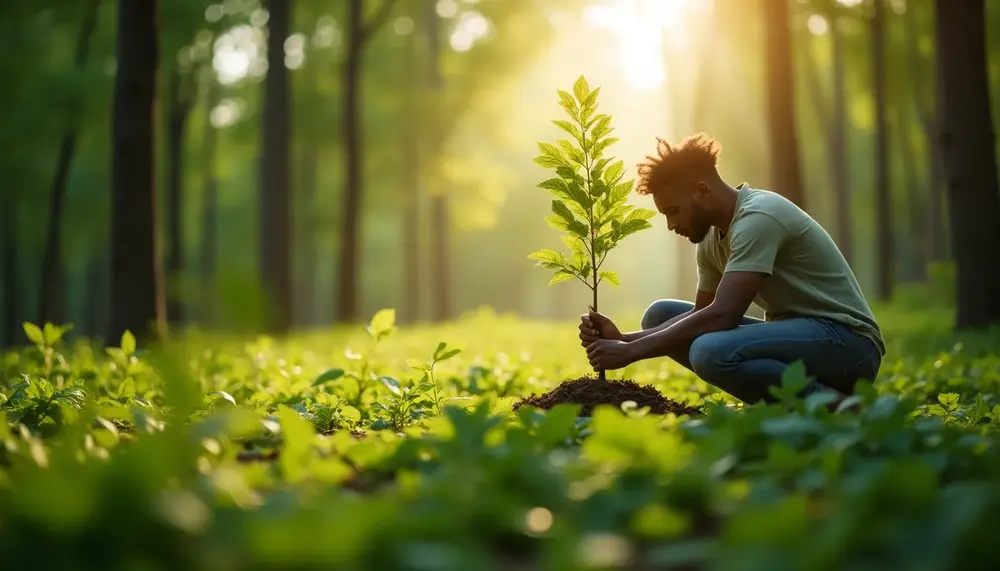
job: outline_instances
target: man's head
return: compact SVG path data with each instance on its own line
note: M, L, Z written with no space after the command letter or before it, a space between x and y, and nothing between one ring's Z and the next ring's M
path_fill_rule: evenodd
M693 243L700 243L710 230L724 190L728 187L722 180L716 168L720 147L718 142L703 134L698 134L685 139L678 145L672 145L657 137L657 156L646 155L646 161L638 165L638 178L636 192L641 195L651 195L658 211L666 216L669 230L687 238Z

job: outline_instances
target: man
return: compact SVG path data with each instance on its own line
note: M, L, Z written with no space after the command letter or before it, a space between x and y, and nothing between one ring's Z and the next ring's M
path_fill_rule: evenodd
M720 144L705 135L695 135L675 147L658 138L657 155L640 164L636 193L651 196L658 211L664 215L669 229L697 244L698 285L695 304L677 300L660 300L647 307L639 331L622 333L608 317L592 311L582 316L580 338L594 370L615 370L644 359L666 356L688 368L705 381L749 404L775 401L768 388L779 384L786 366L800 359L814 381L799 395L803 397L819 389L839 391L841 399L852 393L857 380L875 380L886 348L879 327L849 265L828 233L809 215L781 195L742 184L734 188L725 182L716 170ZM744 315L753 301L766 311L764 321Z

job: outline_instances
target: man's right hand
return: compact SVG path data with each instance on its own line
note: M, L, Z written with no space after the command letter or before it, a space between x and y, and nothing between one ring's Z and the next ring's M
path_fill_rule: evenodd
M607 317L591 310L590 312L581 316L580 333L581 345L585 347L589 346L592 342L598 339L605 339L624 340L624 337L616 325Z

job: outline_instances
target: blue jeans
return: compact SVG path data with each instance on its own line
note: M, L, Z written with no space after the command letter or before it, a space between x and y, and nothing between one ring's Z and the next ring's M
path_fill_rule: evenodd
M761 401L772 402L776 400L767 389L773 385L780 386L782 373L789 364L802 359L807 373L815 379L800 393L803 397L816 391L832 388L844 394L851 394L858 380L874 381L881 364L881 354L871 340L853 332L843 324L823 318L796 318L767 322L746 315L737 328L705 334L695 339L688 348L682 348L669 356L693 372L706 382L749 404ZM659 325L678 315L693 309L694 304L680 300L659 300L649 306L642 317L641 327L645 330Z

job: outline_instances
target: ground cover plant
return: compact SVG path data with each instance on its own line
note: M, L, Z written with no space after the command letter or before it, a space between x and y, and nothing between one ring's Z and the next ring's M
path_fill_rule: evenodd
M951 335L933 318L920 332L906 311L879 310L891 347L877 385L859 395L858 413L830 413L819 399L742 408L667 359L635 364L625 374L683 404L704 406L701 416L655 415L634 406L598 406L587 419L578 416L580 405L512 408L524 395L541 394L586 369L573 324L535 322L483 312L445 326L399 329L390 310L377 313L368 328L309 335L284 340L191 335L166 347L140 350L128 334L111 348L66 339L63 327L25 325L25 347L3 355L0 403L0 547L9 568L80 569L560 569L987 569L1000 563L990 541L1000 530L1000 458L996 428L1000 425L1000 333ZM791 375L786 395L799 379Z
M625 178L625 162L606 155L606 151L619 139L612 136L611 115L598 113L600 86L591 88L584 76L580 76L573 85L573 93L558 89L559 104L571 120L553 120L555 124L573 139L561 139L555 144L541 142L537 144L542 154L535 158L536 165L554 170L557 176L543 180L538 186L552 192L551 212L545 219L551 227L564 232L562 239L569 249L569 255L547 248L531 253L529 259L536 260L538 266L555 271L549 282L549 286L564 282L579 281L591 290L593 299L590 310L599 311L599 287L602 282L619 285L617 272L602 269L608 255L624 238L651 227L650 219L656 215L656 211L628 204L628 198L634 186L634 180ZM698 411L667 398L653 388L628 379L607 380L606 371L598 371L597 378L587 375L565 381L548 393L525 398L514 405L514 411L525 405L546 409L562 404L578 404L581 416L589 416L595 407L602 404L620 406L628 402L647 408L652 414L692 414Z

